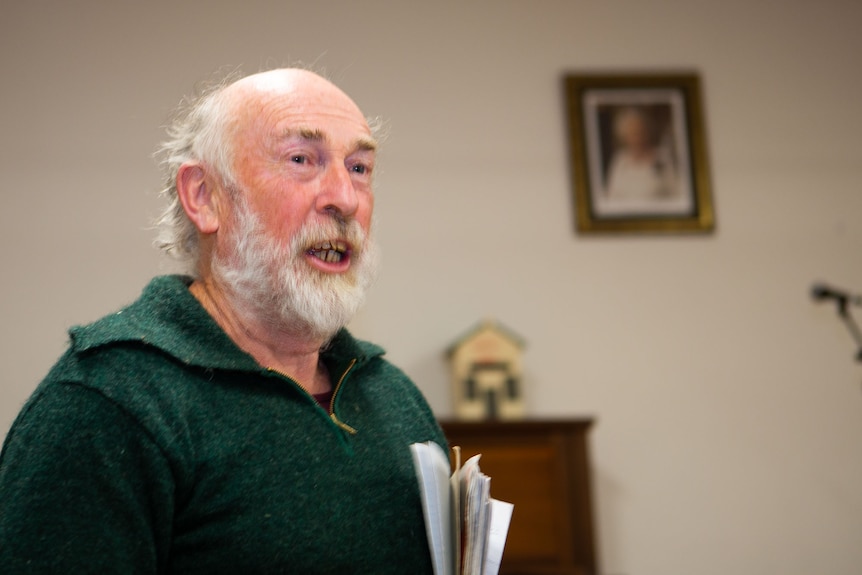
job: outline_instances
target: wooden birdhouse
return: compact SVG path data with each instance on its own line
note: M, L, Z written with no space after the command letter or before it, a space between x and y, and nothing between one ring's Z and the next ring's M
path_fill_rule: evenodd
M522 339L493 320L486 320L460 338L449 347L446 353L450 366L453 399L457 418L465 420L480 420L495 419L506 420L519 419L524 416L522 351L525 345Z

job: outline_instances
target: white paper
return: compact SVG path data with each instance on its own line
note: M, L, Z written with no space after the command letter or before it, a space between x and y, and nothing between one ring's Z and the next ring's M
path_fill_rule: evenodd
M447 456L440 446L432 442L411 444L411 449L420 489L428 541L435 575L455 575L455 554L452 538L450 468Z
M494 499L490 500L490 524L486 555L483 571L483 575L497 575L501 562L508 531L513 511L513 504Z
M420 490L427 537L435 575L496 575L499 570L513 508L513 504L497 501L490 497L490 477L482 473L478 464L480 456L474 455L452 474L447 455L440 446L432 442L414 444L410 446Z

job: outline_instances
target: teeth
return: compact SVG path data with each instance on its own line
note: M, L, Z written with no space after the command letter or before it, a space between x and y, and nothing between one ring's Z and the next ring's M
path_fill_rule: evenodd
M347 246L345 242L341 241L324 241L319 243L312 246L312 250L335 250L343 253L347 251Z
M334 250L330 250L325 253L325 257L321 258L330 263L336 263L342 260L342 254Z
M314 256L328 263L336 263L341 261L347 249L347 247L345 243L341 241L326 241L313 245L310 251Z

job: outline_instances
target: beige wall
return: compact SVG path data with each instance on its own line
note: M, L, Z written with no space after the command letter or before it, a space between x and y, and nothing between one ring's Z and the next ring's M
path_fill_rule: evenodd
M150 158L170 109L199 80L223 65L256 68L299 59L326 69L371 114L385 116L391 129L379 179L378 203L386 269L354 328L359 335L387 345L391 358L414 377L440 415L452 413L442 351L478 319L494 315L527 340L528 411L535 416L593 416L598 420L592 440L602 563L607 574L666 575L857 574L862 571L862 364L854 362L855 345L829 305L813 305L807 291L818 278L862 291L862 116L861 111L862 4L853 0L816 2L561 1L387 2L105 2L3 2L0 6L0 263L0 426L5 432L23 401L64 348L66 326L91 320L133 299L150 275L169 269L150 246L149 220L157 211L158 173ZM719 231L708 237L657 238L581 237L573 233L560 77L570 69L694 68L702 73Z

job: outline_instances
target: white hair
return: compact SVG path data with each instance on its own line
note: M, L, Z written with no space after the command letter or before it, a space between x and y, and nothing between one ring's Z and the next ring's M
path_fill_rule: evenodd
M229 135L230 117L223 91L237 77L233 75L207 87L196 97L183 100L172 122L167 129L168 139L162 143L156 153L163 170L163 187L160 194L168 203L156 222L158 234L155 242L157 246L188 266L188 273L196 273L199 256L198 230L187 216L177 193L176 180L179 169L186 163L199 162L218 176L227 189L235 188L235 178L233 173L231 139Z

